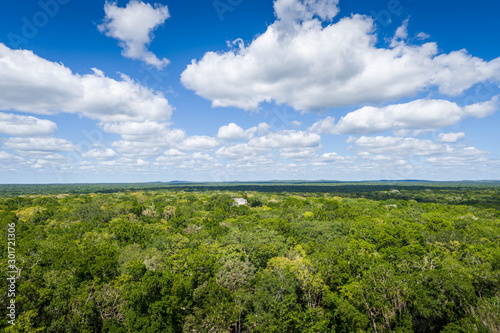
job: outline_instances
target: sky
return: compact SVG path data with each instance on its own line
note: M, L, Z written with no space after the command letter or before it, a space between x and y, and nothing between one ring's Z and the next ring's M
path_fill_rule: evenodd
M500 43L499 2L487 0L469 2L418 0L164 0L158 1L44 0L36 1L4 1L0 5L0 183L62 183L184 181L331 180L353 181L386 179L467 180L500 179Z

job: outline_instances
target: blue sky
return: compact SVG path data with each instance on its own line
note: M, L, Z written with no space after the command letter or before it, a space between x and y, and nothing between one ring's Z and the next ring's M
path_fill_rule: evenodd
M454 180L500 179L499 113L500 77L500 25L497 19L500 3L482 0L471 3L398 0L373 1L301 0L250 1L246 0L118 1L41 0L26 2L3 2L0 7L0 183L130 182L183 180L202 181L319 179L338 180L405 179Z

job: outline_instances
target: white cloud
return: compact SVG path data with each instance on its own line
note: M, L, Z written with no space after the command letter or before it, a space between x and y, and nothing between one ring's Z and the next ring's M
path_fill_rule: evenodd
M117 152L128 158L132 158L137 159L155 157L159 155L164 149L171 148L180 144L186 137L185 131L178 129L168 129L165 124L161 124L147 121L142 123L120 123L106 124L105 130L121 134L123 140L115 141L111 145Z
M335 134L335 118L330 116L327 116L327 117L318 121L311 126L308 130L311 132L323 134Z
M308 133L303 131L289 130L282 130L284 131L269 133L263 136L252 138L248 143L249 147L264 148L287 148L310 147L317 147L320 145L320 141L321 137L315 133Z
M154 165L159 166L172 166L181 169L190 169L194 171L198 171L202 169L208 169L213 166L218 165L218 161L208 154L203 152L195 152L190 155L184 152L174 148L164 151L164 154L155 159Z
M412 134L413 137L416 137L422 134L435 132L435 129L431 129L418 129L413 131ZM407 131L405 130L396 130L394 133L395 136L406 136L406 134L402 134L403 131ZM400 135L397 135L398 134Z
M498 107L498 99L496 95L492 100L463 107L459 106L455 103L444 100L432 100L422 99L402 104L395 104L380 108L367 106L352 112L341 118L337 124L334 124L334 118L328 117L313 124L309 129L312 132L328 134L370 134L383 132L387 130L393 130L397 131L410 129L427 130L431 128L440 128L454 125L467 116L482 117L489 115L495 112Z
M162 145L152 145L151 142L143 141L133 141L121 140L112 143L111 146L120 154L128 158L148 158L157 156L161 153L162 149Z
M115 173L117 169L120 170L120 173L143 172L151 171L147 167L150 163L141 159L134 158L122 157L122 158L110 160L104 160L99 162L99 170L109 172Z
M325 153L321 155L320 160L323 162L341 162L350 161L352 160L342 156L341 156L334 152L330 153Z
M453 150L450 146L426 140L412 138L390 137L379 136L371 137L363 136L354 140L352 148L361 152L372 154L389 155L414 155L427 156L446 153Z
M147 120L143 122L125 122L109 123L105 123L101 124L103 129L107 132L116 133L120 134L123 136L140 136L138 137L146 136L155 135L161 132L166 129L166 124L154 122Z
M214 138L206 136L191 136L183 140L178 146L179 150L192 151L204 151L211 150L218 146L219 142Z
M409 19L407 18L400 27L398 27L392 40L391 41L390 47L396 47L398 44L403 43L404 45L404 39L405 41L408 37L408 27Z
M280 150L280 157L284 159L301 160L313 160L317 158L317 156L315 152L317 150L314 148L304 148L300 149L292 148L284 148Z
M59 112L78 114L102 122L122 122L165 121L170 118L173 108L161 93L148 89L122 73L120 81L105 77L101 71L94 69L94 73L85 75L73 74L70 69L59 63L52 62L44 59L27 50L13 50L0 43L0 110L12 110L42 114L53 114Z
M160 69L164 68L170 62L167 58L158 59L156 55L149 51L147 47L151 42L154 36L152 32L165 22L170 16L167 6L156 3L154 7L141 1L131 0L124 8L118 7L116 3L106 2L104 7L105 15L104 22L98 26L99 31L103 32L108 36L120 41L120 46L123 48L122 55L128 58L141 60L148 64Z
M71 166L66 162L68 162L68 158L60 154L54 153L50 154L44 155L40 158L36 159L29 159L28 164L33 168L40 169L44 168L53 167L61 168L63 167L68 168Z
M0 112L0 134L5 134L15 136L28 136L32 137L43 136L48 136L52 134L57 130L57 126L54 122L47 120L37 118L30 116L24 116L12 114L4 113Z
M15 156L11 154L4 151L0 151L0 160L4 161L8 160L12 160L14 157Z
M460 132L456 133L440 133L438 137L438 141L444 143L453 143L457 142L465 137L465 133L463 132Z
M393 161L394 159L392 156L388 155L373 155L367 152L361 152L357 155L364 159L376 162L378 162Z
M364 134L379 133L389 129L397 130L400 129L415 129L438 128L452 125L456 123L462 118L463 112L461 108L454 103L444 100L417 100L408 103L391 105L382 108L368 107L364 107L348 114L340 119L334 130L339 134Z
M241 127L234 123L230 123L219 128L217 135L218 138L229 141L245 139L247 136L245 132Z
M223 140L230 141L235 141L244 139L248 139L252 138L255 134L255 130L253 131L246 130L248 131L246 131L235 123L230 123L230 124L220 127L217 134L217 137Z
M174 148L171 148L163 153L162 155L157 157L155 160L154 164L157 165L177 165L180 163L189 159L189 155L186 153Z
M325 166L333 164L351 164L355 162L355 158L348 156L341 156L334 152L329 152L331 153L325 153L316 157L315 159L311 160L311 164L314 166Z
M169 158L186 157L189 155L184 152L177 150L179 149L172 148L166 151L165 151L163 155Z
M82 155L83 158L87 158L99 160L107 160L115 158L118 154L113 150L109 148L101 148L99 149L94 149L87 152Z
M306 111L366 103L385 102L416 94L432 87L437 87L442 94L457 95L479 82L500 80L500 57L488 62L470 55L464 50L439 55L436 43L426 43L422 45L411 45L402 38L406 36L405 25L397 32L398 44L388 48L378 47L373 18L357 15L340 19L337 23L325 24L318 20L316 12L302 9L308 7L308 1L292 0L279 0L274 3L278 19L250 43L225 52L208 52L199 60L193 60L182 73L181 80L184 86L211 101L214 107L233 106L249 110L257 110L262 102L275 102L279 104L287 104L300 111ZM319 1L315 2L333 10L323 18L330 18L337 9L334 2Z
M136 165L138 166L142 166L149 165L149 162L142 160L143 159L138 159Z
M20 152L20 153L25 152L66 152L77 151L78 147L74 145L70 142L65 139L59 138L48 137L34 138L26 138L14 137L5 139L4 143L4 147Z
M239 143L219 148L215 153L216 156L220 158L232 160L238 159L239 160L244 160L253 159L260 154L268 152L269 150L265 148L261 148L253 147L249 146L248 143Z
M478 118L483 118L487 116L491 115L497 111L499 107L499 96L494 96L490 101L482 102L483 103L478 103L467 106L464 108L464 112L470 116L472 116Z
M459 95L476 83L490 81L500 81L500 57L487 62L477 57L470 56L465 49L461 50L452 52L448 54L442 54L432 59L432 67L435 71L431 76L431 83L439 88L440 93L453 96Z
M496 163L498 164L498 160L488 160L488 155L491 153L484 151L480 150L474 147L468 147L464 148L455 150L452 154L441 156L436 156L430 157L425 159L425 162L432 164L436 166L458 166L461 168L473 167L479 168L478 163L482 163L482 166L488 167Z
M213 157L206 153L202 152L196 152L191 155L191 156L193 160L214 161Z
M266 133L261 136L255 137L245 143L238 143L219 148L215 153L218 158L243 161L250 163L258 157L262 157L266 158L275 150L279 150L279 156L285 159L302 160L318 158L314 151L320 148L320 136L315 133L308 133L303 131L291 130L282 130L284 131Z
M244 140L244 139L248 140L252 138L257 134L261 134L266 133L270 126L265 123L261 123L257 126L249 128L250 129L245 130L236 124L231 122L230 124L222 126L218 129L217 137L225 141L233 141Z
M259 123L257 127L257 133L260 134L266 134L271 127L270 125L264 122L263 123Z
M349 148L358 153L358 162L350 169L356 173L367 172L371 179L381 178L386 179L405 179L412 178L444 180L449 179L465 179L473 175L473 179L481 179L477 177L490 177L495 174L494 170L498 170L499 161L487 158L490 153L473 147L462 147L445 142L437 142L412 138L378 137L362 137L352 140L353 145Z
M61 64L48 61L26 50L12 50L0 43L0 109L10 109L25 112L48 114L60 112L75 114L99 121L101 128L107 132L121 134L123 140L112 144L113 148L125 157L137 159L156 156L164 149L185 138L185 133L180 130L169 130L167 126L173 109L162 94L146 88L122 74L120 81L105 77L101 70L93 69L94 73L86 75L73 74L70 69ZM32 137L44 133L49 134L57 127L51 122L23 116L8 116L9 126L2 127L10 134L21 136L23 128L11 126L12 122L30 124L36 127L28 134ZM21 146L21 142L5 141L16 150ZM109 158L105 155L98 156L95 150L87 156L94 155L98 158Z
M166 141L167 138L174 141L182 139L185 135L184 131L176 129L171 130L167 128L168 123L163 123L146 120L141 122L124 122L104 123L100 123L103 130L107 132L120 134L123 139L129 141Z
M337 14L339 10L337 6L338 4L338 0L307 0L303 1L289 0L275 0L274 5L275 15L278 20L287 22L291 21L292 23L311 20L314 17L318 17L322 20L332 20Z
M415 37L416 39L421 40L425 40L430 38L431 36L429 34L422 32L418 33Z

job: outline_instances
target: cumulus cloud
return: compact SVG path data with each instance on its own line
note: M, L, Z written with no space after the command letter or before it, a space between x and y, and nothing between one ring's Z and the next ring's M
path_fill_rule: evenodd
M325 162L333 163L334 162L343 162L347 161L352 162L352 160L351 158L347 158L343 156L341 156L334 152L330 152L332 153L325 153L321 155L320 160L320 161Z
M48 61L27 50L13 50L0 43L0 109L43 114L54 114L60 112L76 114L98 121L99 126L106 132L120 134L123 140L112 143L113 150L126 157L139 159L156 156L163 150L184 139L185 133L181 130L171 130L167 128L173 108L162 94L149 89L122 74L120 81L106 77L102 71L94 68L92 74L83 75L75 74L62 64ZM32 117L0 114L0 122L6 126L1 126L0 132L12 135L32 137L51 134L58 128L53 122ZM100 159L111 158L109 151L104 152L95 151L87 153L86 157ZM5 141L15 149L20 147L18 142Z
M421 40L425 40L430 38L431 36L428 34L423 32L419 32L415 37L416 39Z
M320 136L315 133L309 133L304 131L290 130L283 130L276 132L265 132L263 135L254 137L245 143L235 143L219 148L214 154L219 158L231 160L245 161L249 163L257 158L267 158L271 156L278 150L279 156L284 159L304 160L317 158L315 151L321 148L320 143Z
M257 110L261 102L273 102L290 105L297 110L304 111L359 104L385 102L412 95L436 86L441 94L457 95L479 82L500 80L500 57L489 61L471 56L465 49L445 54L439 54L437 44L430 42L419 45L411 45L407 40L406 22L396 33L393 45L386 48L377 46L377 37L373 18L359 15L343 18L337 22L326 24L324 20L331 19L337 10L335 1L276 0L274 4L277 20L251 42L225 52L208 52L199 60L193 60L182 73L181 80L184 86L211 101L214 107L224 107L233 106L248 110ZM333 11L322 16L314 10L307 10L309 3L314 3L313 7L323 6Z
M405 19L407 20L404 20L402 25L398 27L391 41L390 47L395 47L399 44L404 44L404 39L405 41L408 37L408 28L409 18Z
M389 167L398 163L412 172L420 171L424 177L429 177L429 171L431 170L443 176L443 172L447 167L454 168L459 165L462 170L474 170L477 172L479 168L486 169L498 164L498 160L492 160L488 158L489 152L472 147L463 148L448 144L451 142L433 142L429 140L421 140L413 138L405 138L383 137L361 137L353 141L353 146L350 148L358 151L358 155L365 160L370 161L367 165L380 169L384 164ZM449 169L449 171L454 173L456 169Z
M467 115L472 116L478 118L483 118L487 116L491 115L497 111L499 107L499 96L495 96L489 101L487 101L480 103L473 104L465 107L464 111Z
M62 168L67 168L71 166L67 163L68 159L64 156L60 154L56 153L49 153L51 154L42 155L41 158L31 159L28 160L27 163L30 167L37 169L47 168L49 167L61 169Z
M447 143L455 143L464 138L465 137L465 133L463 132L460 132L456 133L440 133L438 137L438 142Z
M244 139L248 139L252 138L255 134L255 131L250 131L248 130L246 131L235 123L230 123L230 124L220 127L217 134L217 137L223 140L230 141L235 141Z
M5 161L14 159L14 155L11 154L6 152L7 151L0 151L0 160Z
M491 173L499 164L498 160L487 158L491 153L472 147L463 147L451 144L454 142L435 142L428 140L409 138L387 137L382 136L370 137L362 137L349 140L352 144L349 149L356 151L359 158L357 172L366 171L372 174L383 174L390 177L396 176L397 179L416 176L428 179L436 176L440 179L452 179L460 174L468 174L473 170L476 176L481 173L486 175ZM450 139L452 135L459 139L461 133L448 133Z
M327 117L318 121L311 126L308 130L312 132L323 134L332 134L336 133L334 130L336 125L335 122L335 118L330 116Z
M170 156L162 155L156 158L154 162L155 165L180 165L178 164L188 159L187 153L186 156Z
M143 159L138 159L136 165L138 166L142 166L149 165L149 162L142 160Z
M106 2L104 7L105 15L104 22L97 28L107 36L111 37L120 41L120 46L123 48L122 55L128 58L141 60L150 65L162 70L170 62L167 58L160 59L154 54L147 49L149 45L154 37L152 32L165 22L170 16L167 6L156 3L154 7L141 1L131 0L124 8L118 7L116 2Z
M211 150L218 146L219 142L214 138L206 136L191 136L183 140L178 146L179 150L192 151L204 151Z
M256 158L259 154L263 154L268 152L269 150L265 148L260 148L249 146L248 143L238 143L232 145L219 148L215 153L217 157L230 160L247 160Z
M355 139L352 147L356 150L371 154L394 155L406 155L410 154L426 156L430 155L441 154L451 151L452 148L447 145L433 142L430 140L426 140L413 138L391 137L380 136L370 137L362 136L362 137Z
M127 158L148 158L157 156L161 153L162 149L162 145L153 145L149 142L120 140L121 141L116 141L111 144L115 151Z
M306 0L302 1L290 0L276 0L274 3L275 16L280 22L286 24L312 20L315 16L321 19L321 20L330 21L336 16L339 10L337 6L338 4L338 0Z
M170 149L164 152L162 157L164 157L168 159L175 159L184 158L188 157L188 154L177 149L173 148Z
M313 160L317 158L316 152L316 148L304 148L300 149L294 148L284 148L280 150L280 157L284 159L301 160Z
M124 136L136 136L140 137L145 135L148 136L152 133L153 135L157 134L161 132L166 129L166 124L146 120L142 122L127 122L105 123L101 124L103 129L107 132L120 134Z
M202 161L212 161L214 160L213 157L208 154L204 152L194 152L191 156L193 160Z
M21 137L29 136L31 137L44 136L48 136L53 134L57 130L57 126L54 122L47 120L37 118L30 116L24 116L0 112L0 134L4 134Z
M150 163L139 158L139 159L123 157L118 159L99 161L99 169L114 173L118 168L122 172L143 172L150 171L147 167Z
M201 152L195 152L190 155L184 152L174 148L171 148L155 159L154 165L159 166L174 166L182 169L186 168L197 169L202 169L208 166L212 166L217 163L215 159L207 153Z
M314 159L311 160L311 165L316 166L325 166L335 164L351 164L355 162L355 158L354 158L350 156L341 156L334 152L329 152L331 153L324 153L321 155L316 155Z
M95 68L93 74L82 75L73 73L70 69L59 63L52 62L42 58L27 50L13 50L0 43L0 110L13 110L41 114L53 114L59 112L77 114L102 122L121 122L166 121L170 118L173 108L162 94L149 89L141 85L124 74L121 75L121 80L115 80L107 77L100 71Z
M484 166L494 165L496 163L498 166L498 160L488 160L488 155L491 153L472 147L466 147L464 148L453 150L453 154L451 154L440 156L434 156L426 158L424 162L432 164L436 166L459 166L463 168L467 166L474 166L478 167L476 163L482 162Z
M334 123L334 118L328 117L313 124L309 129L312 132L328 134L370 134L383 132L387 130L406 130L410 129L421 130L451 126L468 116L480 118L494 113L498 108L498 98L496 95L492 100L463 107L458 106L456 103L444 100L436 100L420 99L407 103L390 105L385 107L380 108L368 106L349 113L345 116L341 118L337 124Z
M156 122L147 120L140 122L124 122L104 123L100 123L103 130L110 133L120 134L123 139L127 141L139 141L143 142L147 141L153 144L158 144L163 146L168 145L172 142L183 139L185 135L184 131L177 129L169 129L167 123Z
M66 152L77 151L79 148L67 140L66 139L49 137L33 138L29 138L13 137L4 140L4 147L22 153L50 152Z
M249 128L250 129L245 130L236 124L231 122L230 124L226 125L220 127L218 131L217 137L225 141L235 141L247 139L247 140L252 138L258 133L262 134L268 130L270 126L265 123L261 123L257 126Z
M249 147L264 148L289 148L312 147L317 147L320 145L320 141L321 137L315 133L310 133L302 131L292 130L284 130L282 131L269 133L265 135L251 139L248 143Z
M62 162L67 160L68 159L64 156L58 153L53 153L43 156L44 161L45 160L58 162Z
M113 150L109 148L100 148L98 149L93 149L82 155L83 158L87 158L99 160L107 160L115 158L118 154Z
M132 123L110 124L105 130L121 134L123 140L114 141L111 145L118 153L128 158L142 158L157 157L163 150L176 146L186 138L185 132L180 129L169 129L164 125L148 122L142 123Z

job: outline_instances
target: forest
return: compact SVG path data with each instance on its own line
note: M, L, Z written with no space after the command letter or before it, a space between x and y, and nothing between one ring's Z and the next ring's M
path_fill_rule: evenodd
M111 333L140 332L225 332L229 333L262 332L500 332L500 183L300 183L172 184L158 183L127 185L0 185L0 222L3 236L0 247L2 273L9 278L9 272L15 271L13 279L1 279L1 332L103 332Z

